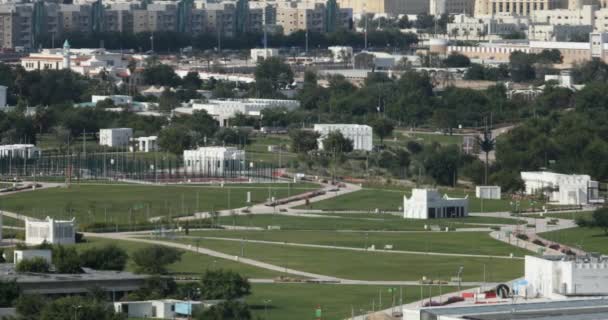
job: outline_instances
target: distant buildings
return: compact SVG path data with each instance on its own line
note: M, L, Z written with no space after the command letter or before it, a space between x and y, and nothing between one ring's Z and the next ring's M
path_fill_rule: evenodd
M127 147L133 135L133 130L130 128L110 128L108 129L101 129L99 132L99 144L103 146L114 147Z
M91 99L92 104L96 104L99 102L103 101L108 100L112 101L114 105L118 106L125 105L130 105L133 103L133 99L131 96L125 95L106 95L108 96L100 95L93 95Z
M279 49L269 48L265 49L263 48L261 49L251 49L250 52L251 59L253 63L256 63L267 59L273 57L278 57L279 55Z
M131 147L131 151L145 152L149 152L158 150L158 142L157 144L158 137L156 136L147 136L149 137L145 137L131 138L134 143L133 147L132 145Z
M543 195L547 197L550 202L562 205L584 205L599 200L599 185L597 181L592 181L589 175L572 175L543 171L537 171L535 172L521 172L521 178L524 182L525 186L525 193L529 195Z
M227 173L236 172L246 169L245 156L245 151L232 147L199 147L198 149L190 150L184 150L183 156L184 160L184 166L187 171L193 173L199 173L209 175L220 176Z
M194 311L214 305L222 302L225 300L199 301L186 301L171 299L163 299L161 300L135 301L119 302L114 302L114 306L115 312L126 315L129 318L146 318L165 319L188 318L192 316Z
M294 110L300 106L300 102L296 100L266 99L232 99L230 100L211 100L204 102L197 100L191 101L193 111L194 110L204 110L218 121L221 126L230 126L229 119L234 117L238 113L249 116L260 116L262 110L270 108L285 108L288 110Z
M476 186L476 197L480 199L501 199L501 187L499 186Z
M340 63L349 62L353 57L353 48L349 46L332 46L328 47L328 49L331 53L332 55L332 59L334 63Z
M373 148L373 134L372 129L369 125L347 124L314 124L314 130L320 134L318 141L318 146L320 150L324 150L323 141L331 132L336 131L340 132L345 138L350 139L353 143L353 149L358 150L371 151Z
M354 14L360 15L365 13L384 14L394 15L405 14L420 14L429 12L429 1L417 0L338 0L340 7L347 8L352 8Z
M403 217L410 219L424 219L447 218L455 218L466 217L468 214L468 198L453 198L446 196L448 195L441 196L437 190L431 189L412 189L412 195L408 200L407 196L404 196L403 201Z
M36 158L41 155L41 150L32 144L14 144L10 145L0 145L0 158L27 158L25 159Z
M52 250L39 250L30 249L26 250L15 250L13 253L13 263L16 265L23 260L26 260L36 258L41 258L46 261L50 265L52 262Z
M44 220L40 220L26 219L25 224L25 243L28 245L38 245L44 242L51 244L71 244L75 243L75 220L56 220L48 217Z

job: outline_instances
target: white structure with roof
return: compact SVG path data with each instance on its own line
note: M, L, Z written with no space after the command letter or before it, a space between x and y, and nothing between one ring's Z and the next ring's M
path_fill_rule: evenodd
M47 249L43 250L37 250L31 249L33 250L15 250L13 254L13 262L15 265L22 261L22 260L26 260L36 258L41 258L45 260L48 264L52 264L52 251Z
M186 300L185 301L172 299L159 299L161 300L130 301L114 302L114 312L123 314L130 318L148 318L165 319L188 318L198 309L211 307L212 306L223 302L226 300L206 300L202 301Z
M344 137L353 141L353 149L358 150L371 151L373 147L373 132L371 127L367 125L351 124L314 124L314 130L320 134L318 141L318 148L323 151L323 140L327 137L329 133L336 131L340 132Z
M599 186L598 182L591 180L590 175L575 175L563 174L545 171L537 171L535 172L521 172L521 177L525 184L525 193L528 195L543 194L547 196L550 202L556 203L562 205L580 205L587 204L591 202L599 200L598 190Z
M501 199L501 187L499 186L476 186L476 197L480 199Z
M338 63L343 63L349 61L350 61L353 56L353 48L349 46L331 46L327 48L331 52L332 56L333 62Z
M103 146L116 147L126 147L131 139L133 135L133 130L130 128L108 128L106 129L100 129L99 136L99 144Z
M134 146L130 146L130 151L149 152L158 150L158 146L157 142L158 138L157 136L150 136L146 137L142 137L134 138L131 140L134 142Z
M300 106L300 102L296 100L268 99L233 99L229 100L209 100L207 103L199 100L192 100L191 102L193 110L204 110L216 119L220 124L220 126L229 126L229 119L233 117L238 113L250 116L260 116L262 110L272 108L285 108L288 110L294 110Z
M118 106L123 105L129 105L133 103L133 99L131 96L127 95L93 95L91 101L92 103L96 104L101 101L107 100L111 100L114 104Z
M574 258L565 256L547 256L543 257L529 256L525 256L525 279L528 283L525 291L519 294L530 297L540 296L550 298L559 298L569 295L604 295L608 294L608 257L595 257L591 256Z
M279 50L274 48L255 48L250 50L251 61L252 59L253 63L256 63L265 60L272 57L278 57L279 55Z
M184 150L183 156L184 160L184 165L187 171L192 172L216 175L221 175L227 170L236 171L245 169L245 151L232 147L199 147L198 149L190 150Z
M11 145L4 145L0 146L0 158L4 157L13 158L27 158L27 159L39 157L42 151L33 144L13 144Z
M468 197L462 198L452 198L445 195L441 196L437 190L433 189L418 189L416 188L412 190L412 195L408 200L407 196L404 196L403 201L403 206L404 218L413 219L455 218L464 217L468 216Z
M26 245L38 245L46 241L47 243L54 244L71 244L75 243L75 219L69 220L57 220L47 217L44 221L26 218L25 223L25 241Z

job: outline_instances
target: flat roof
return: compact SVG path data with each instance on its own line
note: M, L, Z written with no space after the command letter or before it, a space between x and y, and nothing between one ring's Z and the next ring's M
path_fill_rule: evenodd
M84 273L78 274L66 274L44 273L16 273L14 264L10 263L0 264L0 279L5 280L15 280L19 283L65 282L86 281L110 281L133 280L142 280L148 278L148 276L135 274L130 272L120 271L105 271L83 268Z

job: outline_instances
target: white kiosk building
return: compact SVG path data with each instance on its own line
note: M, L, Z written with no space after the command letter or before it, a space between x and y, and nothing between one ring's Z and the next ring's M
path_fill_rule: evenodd
M149 152L158 150L158 146L157 142L158 138L157 136L147 136L149 137L144 137L132 138L134 145L130 147L130 151Z
M604 296L608 294L608 257L587 256L583 257L549 256L540 257L532 256L525 256L525 278L527 285L524 292L518 294L529 297L534 297L538 296L550 298L562 298L569 295L600 295Z
M331 132L336 131L340 132L344 137L353 141L353 149L358 150L371 151L373 147L373 132L371 127L367 125L351 124L315 124L313 129L321 135L318 141L319 150L323 150L323 141Z
M40 220L26 219L25 224L25 241L26 245L38 245L46 241L49 244L75 244L75 219L69 220L56 220L48 217L42 221Z
M464 217L468 215L468 197L462 198L451 198L446 195L441 196L437 190L433 189L412 189L412 195L408 200L407 196L404 196L403 203L404 218L413 219L455 218Z
M3 158L5 157L10 158L25 158L27 159L39 157L42 151L33 144L13 144L11 145L4 145L0 146L0 157Z
M187 171L195 173L200 173L214 175L223 175L226 170L237 171L245 169L245 151L232 147L199 147L198 149L190 150L184 150L183 156L184 158L184 165Z
M107 129L100 129L99 136L99 144L104 146L113 147L127 147L133 135L133 130L130 128L109 128Z
M592 181L589 175L572 175L543 171L537 171L533 172L521 172L521 177L525 184L525 193L529 195L540 194L545 194L548 198L550 202L556 203L562 205L584 205L599 199L598 190L599 192L599 185L597 181Z
M501 199L501 187L499 186L476 186L476 197L480 199Z

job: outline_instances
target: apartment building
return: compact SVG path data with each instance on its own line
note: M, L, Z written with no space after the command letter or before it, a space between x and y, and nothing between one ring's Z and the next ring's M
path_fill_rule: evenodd
M429 13L429 1L419 0L338 0L338 3L341 8L352 8L354 14L359 15L365 13L396 15L401 14L414 14Z
M528 1L512 0L476 0L474 6L475 16L482 16L502 14L505 15L529 15L540 10L567 9L568 7L568 1L564 0L532 0Z
M281 26L284 34L290 34L299 30L307 30L315 32L331 32L338 28L351 29L353 12L352 8L337 8L333 22L329 13L332 8L322 3L315 3L311 5L293 2L283 4L278 6L276 12L276 17L277 25Z
M61 12L58 5L53 3L34 2L36 3L10 4L6 4L0 5L0 46L3 48L11 48L20 47L31 48L41 41L42 37L47 36L56 36L60 35L62 31Z

